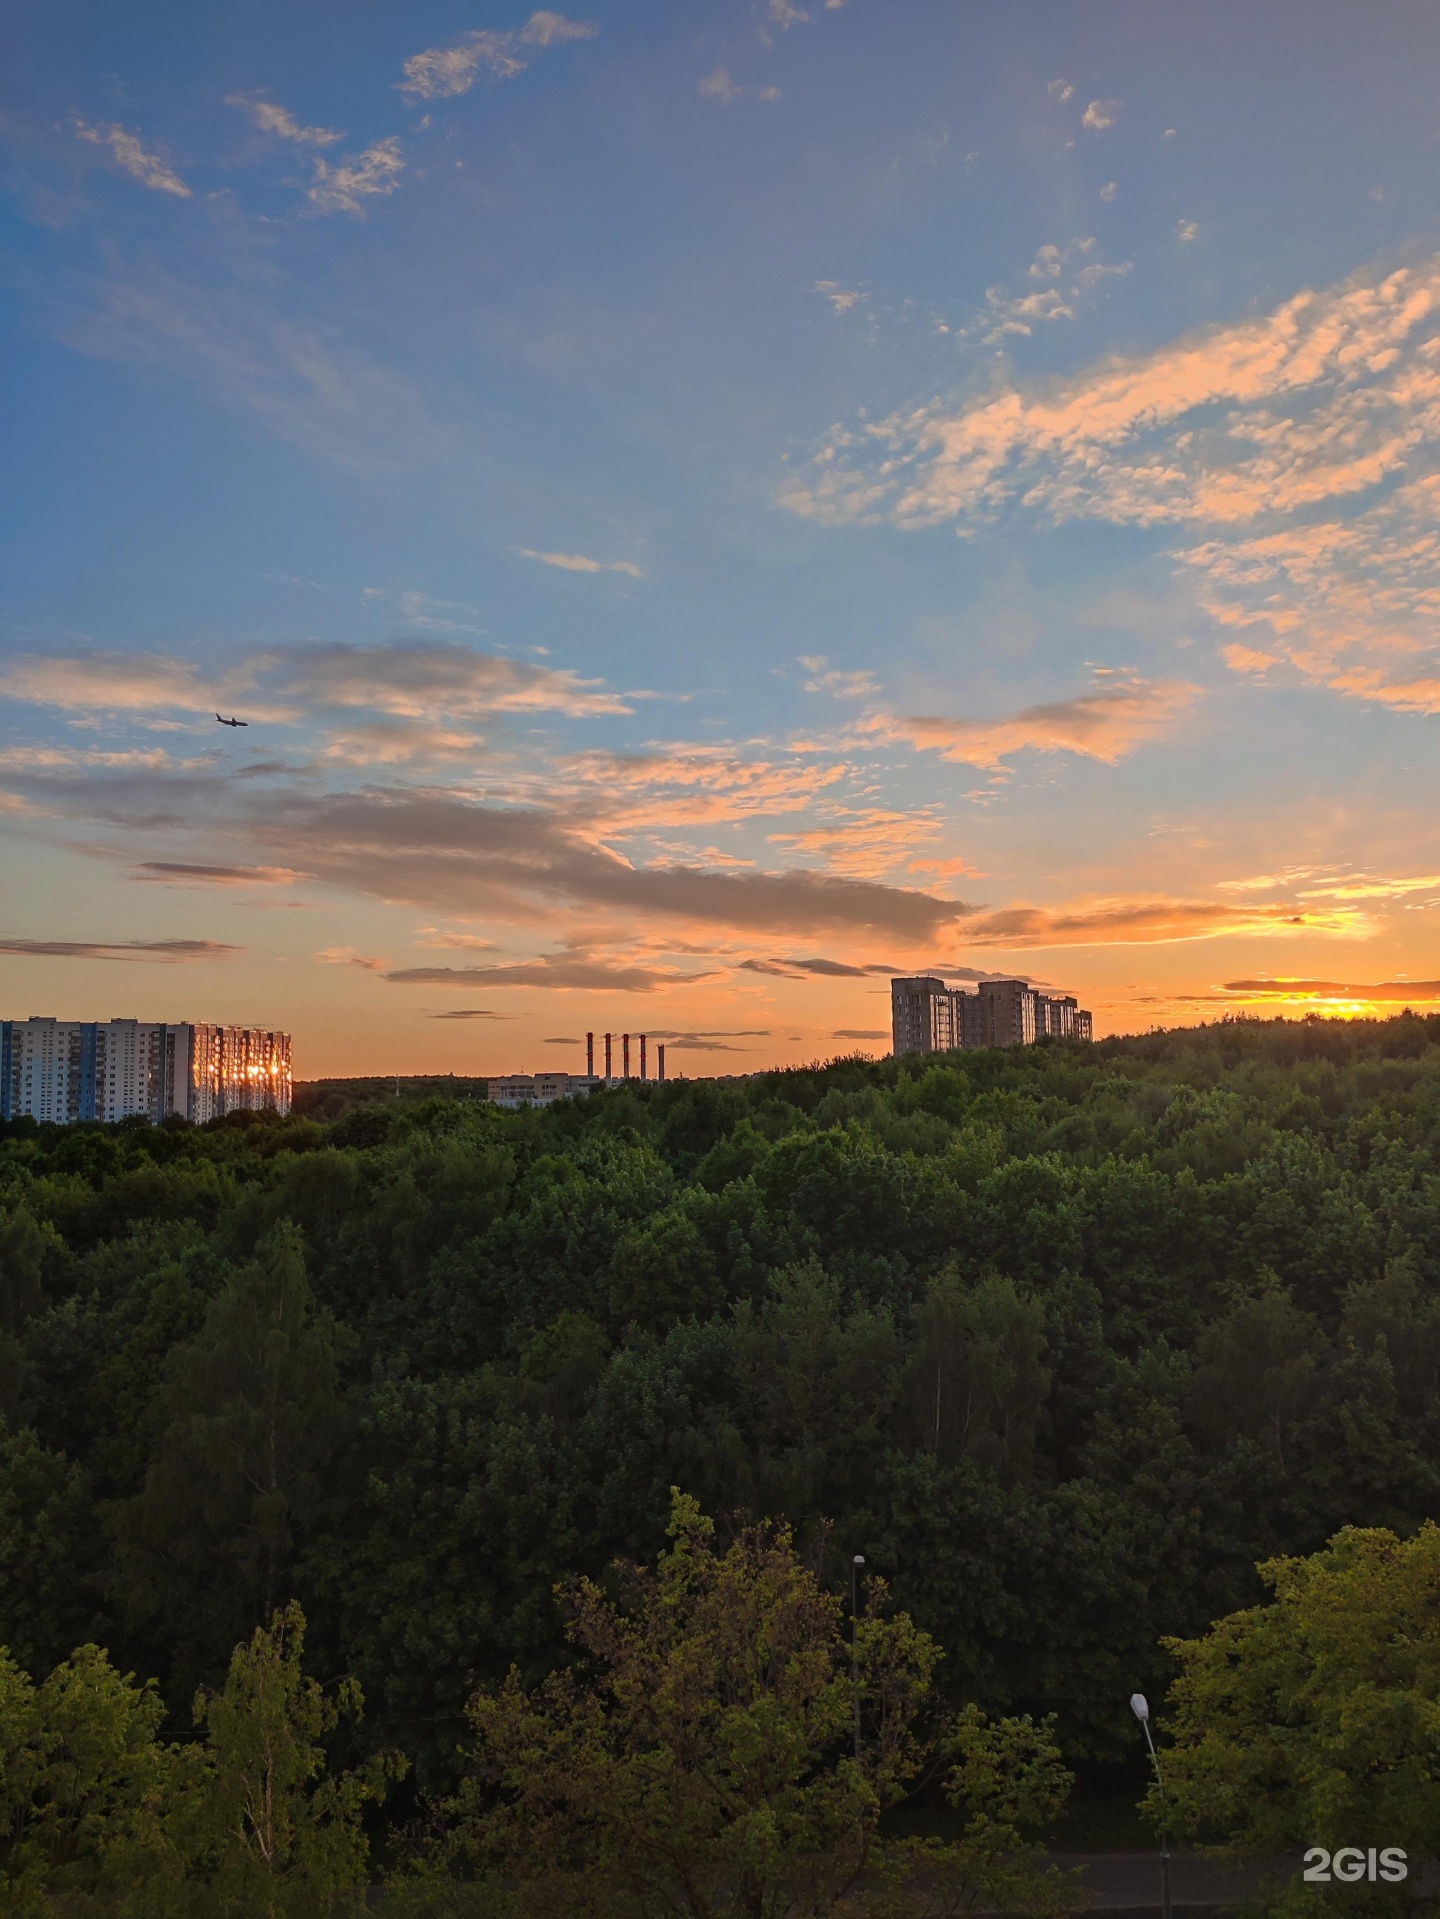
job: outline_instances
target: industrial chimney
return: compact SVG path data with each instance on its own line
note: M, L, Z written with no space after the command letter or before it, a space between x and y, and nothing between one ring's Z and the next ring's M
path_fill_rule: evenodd
M627 1032L622 1035L622 1068L624 1081L628 1081L630 1077L630 1036Z
M586 1032L586 1077L594 1079L594 1032Z
M604 1048L605 1084L609 1084L612 1077L612 1035L608 1031L604 1035Z
M647 1036L644 1032L639 1035L639 1077L643 1084L647 1078Z
M661 1041L657 1046L657 1082L665 1082L665 1044Z

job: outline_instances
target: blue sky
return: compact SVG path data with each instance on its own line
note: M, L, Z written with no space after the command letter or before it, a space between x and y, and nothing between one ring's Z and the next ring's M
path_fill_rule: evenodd
M883 1042L889 967L1024 974L1080 991L1106 1031L1266 1004L1362 1009L1437 996L1434 754L1440 411L1440 21L1421 5L963 5L950 0L607 0L597 7L47 5L15 24L3 118L6 468L0 573L0 773L5 1011L265 1019L293 1027L301 1072L570 1064L586 1028L663 1032L692 1070L730 1070Z

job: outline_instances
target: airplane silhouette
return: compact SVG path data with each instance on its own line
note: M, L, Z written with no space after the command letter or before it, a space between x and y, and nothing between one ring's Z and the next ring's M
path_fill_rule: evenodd
M234 728L248 726L248 722L235 718L226 719L217 713L215 717L218 723Z

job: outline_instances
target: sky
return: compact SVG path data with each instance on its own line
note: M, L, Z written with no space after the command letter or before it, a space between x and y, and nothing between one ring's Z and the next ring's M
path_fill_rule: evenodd
M581 1069L586 1030L666 1038L671 1072L726 1073L888 1047L890 973L1025 977L1078 995L1103 1034L1259 1011L1365 1013L1440 1005L1440 12L1418 0L1052 0L566 0L567 12L478 1L48 1L9 13L0 247L0 1016L196 1018L289 1028L298 1074Z

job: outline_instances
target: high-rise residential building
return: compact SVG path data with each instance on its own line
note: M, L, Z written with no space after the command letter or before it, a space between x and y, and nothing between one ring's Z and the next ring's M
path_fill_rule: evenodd
M117 1019L97 1023L43 1018L0 1022L0 1120L26 1116L63 1125L88 1120L112 1122L139 1115L156 1122L174 1116L200 1124L233 1111L269 1109L288 1114L292 1095L291 1036L264 1028Z
M1091 1013L1079 1008L1073 996L1047 996L1020 979L981 980L974 993L949 988L936 975L892 978L892 1038L894 1055L1025 1044L1047 1037L1093 1038Z

